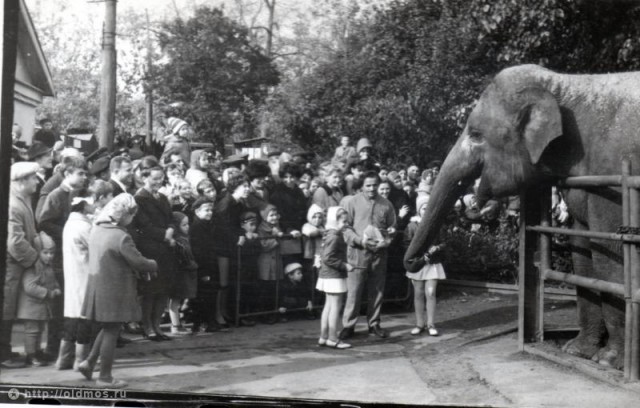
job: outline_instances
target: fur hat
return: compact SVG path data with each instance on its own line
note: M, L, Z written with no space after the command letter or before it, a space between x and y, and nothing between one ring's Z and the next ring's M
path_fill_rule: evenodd
M257 178L263 178L268 176L272 173L266 161L259 160L250 160L245 171L247 176L250 181Z
M299 269L302 269L302 265L299 263L295 262L287 265L286 266L284 269L285 276Z
M28 160L32 161L40 157L51 153L52 149L43 143L39 141L35 141L27 150L27 156Z
M171 131L171 134L177 135L179 132L184 126L188 126L187 122L181 119L174 117L170 117L167 121L168 127Z
M16 181L30 176L36 174L40 167L37 163L33 162L16 162L11 167L11 181Z

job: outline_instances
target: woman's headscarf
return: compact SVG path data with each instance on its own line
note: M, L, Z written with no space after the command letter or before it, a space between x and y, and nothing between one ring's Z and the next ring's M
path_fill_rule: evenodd
M198 170L205 171L200 165L200 160L202 155L207 153L206 152L205 150L195 150L191 152L190 163L190 168Z
M342 207L337 206L333 206L328 208L327 215L327 219L325 225L326 230L332 229L337 230L338 228L338 219L341 213L347 213Z
M121 193L108 202L97 217L95 222L96 224L108 222L119 224L124 217L130 214L135 214L138 208L137 204L133 196L127 193Z

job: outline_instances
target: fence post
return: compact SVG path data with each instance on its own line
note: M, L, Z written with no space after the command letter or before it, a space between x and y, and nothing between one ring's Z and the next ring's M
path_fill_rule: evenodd
M534 264L536 251L539 243L536 232L527 231L526 227L538 222L541 218L540 198L541 194L550 197L548 186L532 186L520 195L521 216L520 220L519 239L519 283L518 322L518 343L520 351L524 351L524 344L538 340L542 332L542 318L539 306L541 293L540 286L540 272Z
M630 375L629 379L637 382L640 376L640 305L636 302L631 302L631 320L632 324L631 337L631 360ZM630 294L636 293L640 286L640 257L638 253L638 248L636 244L630 245L630 264L629 268L630 282ZM634 228L640 227L640 192L632 187L629 191L629 215L630 226ZM632 170L629 164L629 175Z
M538 292L535 299L537 308L536 314L538 321L536 325L536 337L535 341L544 341L544 288L545 284L544 275L544 271L551 269L552 263L552 234L540 233L538 236L540 259L539 265L537 269L539 283L537 288ZM542 188L541 194L538 199L540 215L539 213L540 226L551 227L551 189L547 186Z
M632 261L631 260L631 243L623 242L623 266L625 309L625 338L624 349L624 377L627 381L631 378L632 344L631 344L633 325L632 321L631 282ZM630 226L630 191L627 178L630 174L630 165L627 160L623 160L621 166L622 218L622 226Z

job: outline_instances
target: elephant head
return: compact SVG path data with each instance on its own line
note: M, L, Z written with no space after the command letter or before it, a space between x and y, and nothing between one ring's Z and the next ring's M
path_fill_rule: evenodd
M477 177L481 178L478 190L478 201L481 206L488 198L515 194L538 176L541 157L545 149L551 141L562 134L562 125L560 109L556 100L550 92L530 80L514 80L505 74L496 77L483 93L468 119L465 128L445 160L431 193L431 199L417 231L405 255L405 266L410 272L420 268L422 255L436 237L443 220L458 198Z

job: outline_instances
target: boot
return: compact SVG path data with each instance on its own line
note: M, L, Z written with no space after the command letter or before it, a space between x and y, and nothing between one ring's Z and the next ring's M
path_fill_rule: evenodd
M74 343L66 340L62 340L60 346L58 357L55 365L58 370L67 370L73 368L74 347Z
M73 369L74 371L78 371L78 367L80 363L86 359L91 349L91 345L89 344L82 344L76 343L75 346L75 360L73 364Z

